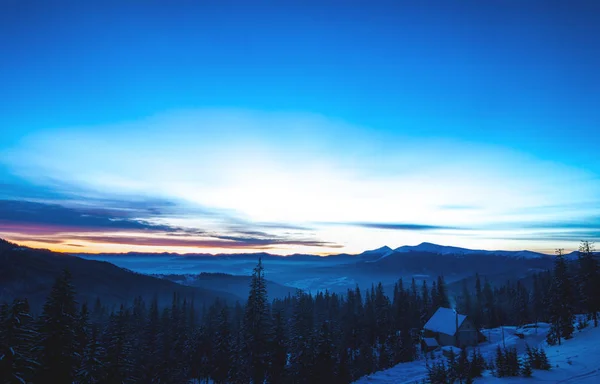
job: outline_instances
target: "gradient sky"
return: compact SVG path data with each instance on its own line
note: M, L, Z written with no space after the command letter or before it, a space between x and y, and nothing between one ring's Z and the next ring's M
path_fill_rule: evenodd
M267 251L284 254L359 252L387 244L393 247L425 241L482 249L528 249L549 252L558 247L575 249L579 241L600 239L600 1L240 1L47 1L3 0L0 6L0 236L23 244L73 252L152 251L196 252Z

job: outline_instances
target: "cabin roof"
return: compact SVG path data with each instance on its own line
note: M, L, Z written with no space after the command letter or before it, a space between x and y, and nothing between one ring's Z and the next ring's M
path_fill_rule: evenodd
M455 335L457 329L456 320L457 314L453 309L442 307L440 307L423 327L426 331L427 330L434 332L443 333L451 336ZM466 319L466 315L458 314L458 328L460 328L463 323Z

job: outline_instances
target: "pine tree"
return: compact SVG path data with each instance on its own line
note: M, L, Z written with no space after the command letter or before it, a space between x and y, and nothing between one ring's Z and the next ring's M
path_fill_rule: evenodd
M77 350L78 351L76 328L78 315L75 297L75 291L71 281L71 273L66 269L56 280L49 296L43 308L43 312L40 318L39 335L39 361L41 365L35 380L36 383L70 383L74 380L78 366Z
M522 363L521 374L524 377L531 377L532 375L532 366L530 362L531 361L526 360Z
M421 295L422 300L421 321L422 324L425 324L432 314L433 313L432 309L432 305L429 291L426 280L423 280Z
M160 318L158 306L158 299L155 294L149 307L147 319L143 327L140 327L139 337L141 338L140 356L139 360L139 367L136 367L138 372L138 376L142 382L152 382L156 381L158 374L157 372L158 358L157 354L160 349L160 342L159 338L160 328Z
M317 349L313 375L311 382L317 382L330 383L334 382L336 368L334 354L333 338L332 337L329 321L324 321L321 326L317 336L316 349Z
M443 276L438 276L437 281L437 288L438 306L449 308L450 308L450 304L448 295L444 278Z
M495 358L496 376L498 377L502 377L507 376L508 369L507 366L504 353L500 346L497 346L496 351Z
M551 346L557 342L560 346L562 338L568 339L571 338L574 331L573 320L574 322L573 304L574 300L573 295L573 290L562 249L558 249L555 261L549 307L551 328L546 339Z
M335 384L346 384L352 382L352 378L351 373L349 367L349 357L347 348L343 347L339 355L339 361L336 379Z
M128 332L128 314L122 304L118 313L110 315L106 338L106 358L105 362L106 370L107 382L118 384L128 382L133 369L132 358L132 347Z
M598 261L594 258L594 244L588 241L582 241L579 250L579 279L580 293L582 300L583 308L585 312L594 322L594 327L598 327L598 312L600 312L600 270L598 265Z
M148 350L144 345L145 338L146 314L145 301L139 296L134 299L128 333L130 333L131 345L132 349L137 352L134 353L132 361L133 365L132 377L137 381L141 381L145 377L147 373L144 369L144 363L147 358L146 354Z
M271 328L267 294L266 281L264 277L264 268L260 257L258 263L254 269L251 281L250 290L244 318L244 335L246 359L250 370L250 378L254 384L263 383L266 377L270 359L268 347L270 345L271 337L270 332Z
M476 273L475 292L475 307L473 319L474 324L477 329L479 329L482 327L483 319L483 307L484 303L483 294L481 286L481 282L478 273Z
M88 384L100 383L103 378L103 373L104 367L102 361L104 357L104 350L99 339L99 335L98 326L89 322L88 308L85 302L81 308L76 324L77 353L78 361L78 366L76 376L77 383Z
M480 377L484 371L486 367L485 361L479 350L473 350L471 360L469 366L469 378L475 378Z
M273 352L269 375L269 382L275 384L284 383L286 377L287 353L287 340L285 326L282 311L277 311L274 316L274 331L273 346L272 348Z
M540 320L545 319L546 305L545 307L546 298L543 291L542 287L542 283L540 280L540 276L536 274L533 277L533 289L531 301L532 301L532 307L533 317L536 323Z
M538 365L539 369L544 370L550 370L551 368L548 358L544 350L540 348L537 353L537 357Z
M471 318L473 318L474 313L471 300L471 296L467 284L467 279L464 279L462 283L462 293L459 302L457 303L459 312L465 314Z
M529 297L529 293L525 287L518 280L515 290L515 295L512 312L513 312L517 324L521 325L527 323L530 317L529 303L530 299Z
M456 374L457 380L461 383L467 379L470 375L470 363L468 357L467 351L463 348L460 352L459 357L457 361L456 368Z
M521 366L516 349L517 348L504 348L503 351L504 357L504 361L506 369L505 376L510 376L512 377L520 375L522 370Z
M77 373L77 384L100 384L105 382L105 367L103 362L105 358L105 351L102 343L100 339L100 333L97 325L93 324L90 328L89 334L87 338L87 342L84 350L80 367Z
M34 358L32 352L37 336L34 326L34 322L30 314L28 300L15 299L11 306L3 305L0 311L0 371L2 374L3 383L12 384L30 382L35 372L38 368L39 364Z
M550 370L550 365L546 354L543 349L534 347L529 347L527 344L526 349L526 361L533 369Z
M210 364L211 348L212 347L210 337L213 335L209 333L207 325L205 321L203 321L203 325L196 329L193 336L194 343L194 347L191 353L192 355L192 364L191 377L196 379L200 382L209 382L211 368ZM238 351L240 348L240 343L238 343ZM157 382L155 380L149 382ZM242 370L239 368L238 372ZM233 381L236 383L239 381Z
M313 324L313 304L311 296L299 290L294 298L293 313L291 320L290 338L290 375L294 377L297 383L308 383L313 374L314 368L314 357L315 351L313 347L314 343Z
M169 313L170 316L168 320L169 328L165 330L169 339L168 344L169 348L167 360L166 359L169 380L176 382L181 382L186 380L189 376L188 368L184 363L189 352L185 349L188 344L186 329L187 312L187 302L185 298L183 301L178 293L174 293L171 306Z
M83 303L79 312L75 325L75 331L77 351L76 352L77 357L78 371L81 367L83 357L89 341L88 339L89 325L89 317L87 303Z
M431 313L433 314L440 307L441 303L440 297L439 297L438 293L437 284L435 280L434 282L433 280L431 289L430 294L432 309Z
M448 369L443 361L436 362L434 361L432 365L427 367L427 382L433 384L442 384L451 383L449 376Z
M447 369L448 381L452 383L456 380L458 379L458 362L457 357L454 351L454 347L449 350L448 361L448 367Z
M483 293L484 301L484 324L488 327L494 327L499 325L497 314L497 309L496 309L494 293L489 282L487 278L485 278Z
M214 336L214 350L212 356L212 360L211 364L213 368L212 377L216 384L223 384L228 382L230 375L231 360L232 355L231 344L231 338L228 309L226 305L221 305L217 319L217 325L216 332Z
M392 324L391 303L387 296L385 295L382 283L380 281L375 290L375 295L373 303L375 319L375 323L374 326L376 339L379 344L383 344L391 330ZM405 316L405 321L408 322L409 320L407 316ZM406 296L405 292L402 293Z

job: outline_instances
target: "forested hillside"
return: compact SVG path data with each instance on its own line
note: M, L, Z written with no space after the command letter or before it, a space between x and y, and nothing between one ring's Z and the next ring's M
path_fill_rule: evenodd
M240 298L235 295L206 288L182 286L173 282L144 275L120 268L110 263L83 259L61 253L23 247L1 240L0 241L0 302L11 301L16 298L27 298L32 312L39 314L54 282L64 269L69 269L74 284L77 288L77 301L92 303L99 299L110 309L117 309L122 303L129 307L135 298L140 296L149 302L155 295L160 305L170 305L173 292L177 292L182 298L193 299L198 304L210 304L218 297L233 302Z
M212 380L216 383L338 383L349 383L367 374L419 358L420 328L438 307L457 305L459 310L471 316L478 327L492 327L504 324L514 325L543 321L549 323L548 343L553 344L572 337L574 313L586 313L596 327L598 310L598 264L587 243L583 243L579 260L568 263L560 253L556 258L554 270L536 275L533 290L518 282L492 287L489 283L476 278L475 287L465 286L464 295L449 298L443 276L431 285L397 281L392 298L386 296L381 283L363 291L357 288L342 295L321 292L315 295L298 291L295 296L269 301L263 265L260 259L253 273L246 302L233 304L217 299L210 305L200 305L195 301L174 293L170 306L161 309L157 300L136 299L133 305L124 305L112 312L99 299L90 306L76 302L78 288L67 270L56 279L39 317L31 316L26 296L3 305L0 313L0 340L1 372L8 372L6 382L45 383L183 383L193 379Z

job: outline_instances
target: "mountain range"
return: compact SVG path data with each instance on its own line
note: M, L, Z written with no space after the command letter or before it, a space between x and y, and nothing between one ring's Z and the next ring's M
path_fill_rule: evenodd
M133 257L148 256L176 257L177 256L189 258L217 258L221 259L236 258L247 258L258 259L259 256L264 259L275 258L284 258L289 261L313 260L317 259L328 260L338 260L344 258L355 260L374 260L389 256L395 253L420 252L447 255L474 255L472 254L512 257L519 258L546 258L551 255L525 250L514 251L498 250L479 250L434 244L426 241L415 246L404 245L394 249L388 246L384 246L376 249L365 251L359 254L351 254L345 253L323 256L308 254L294 254L285 256L266 252L240 253L222 253L218 254L204 253L187 253L183 254L173 253L142 253L138 252L118 253L100 253L96 254L80 253L73 254L77 256L92 257L129 256Z
M65 268L70 268L78 288L79 300L90 302L98 297L112 303L128 302L137 296L149 297L157 294L164 303L169 303L174 290L199 302L210 301L216 297L222 297L229 301L245 300L249 279L258 259L262 257L271 298L287 296L300 289L312 292L325 289L340 293L356 286L369 287L374 283L382 282L386 286L392 286L400 278L405 280L432 281L442 274L449 285L478 274L493 283L521 279L552 268L553 256L529 251L477 250L426 243L395 248L386 246L356 254L340 254L324 257L315 255L299 254L283 256L268 253L222 254L129 253L121 254L67 254L28 248L0 240L0 302L16 297L29 297L33 306L39 306L45 298L55 277ZM578 254L574 252L566 256L572 259Z

